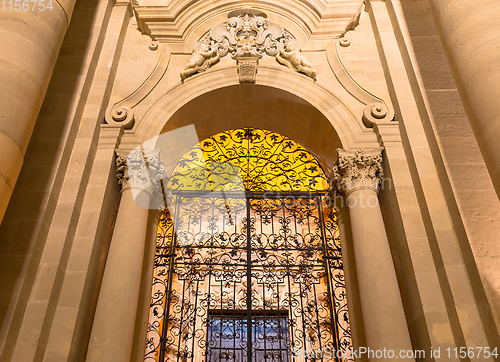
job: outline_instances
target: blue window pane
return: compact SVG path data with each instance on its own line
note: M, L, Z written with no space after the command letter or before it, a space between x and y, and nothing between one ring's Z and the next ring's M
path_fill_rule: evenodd
M242 314L240 315L211 315L208 321L207 356L207 362L247 362L247 323L246 316ZM263 316L253 316L252 321L253 353L252 360L258 362L289 362L289 342L288 321L287 317L281 316L275 314L269 315Z

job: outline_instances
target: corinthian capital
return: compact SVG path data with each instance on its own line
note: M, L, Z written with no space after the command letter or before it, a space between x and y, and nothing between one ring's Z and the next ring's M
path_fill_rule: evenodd
M367 150L347 151L339 149L337 150L339 157L337 162L329 178L330 188L330 193L339 192L346 197L353 192L360 189L370 189L378 192L379 187L382 181L383 176L382 161L382 154L383 148L377 148L379 149Z
M118 182L121 190L130 189L136 205L142 208L159 209L164 209L171 196L171 190L164 188L168 181L165 170L165 163L160 158L161 149L145 150L139 146L134 149L124 158L122 150L118 151L116 160L117 174Z
M117 154L116 163L118 183L119 183L121 190L131 187L135 189L149 189L151 186L151 173L147 166L148 166L145 162L142 150L138 147L133 150L126 156L121 152Z

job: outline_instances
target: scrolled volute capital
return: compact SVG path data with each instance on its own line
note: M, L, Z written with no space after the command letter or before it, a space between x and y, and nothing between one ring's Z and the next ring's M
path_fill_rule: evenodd
M117 155L116 162L118 182L122 191L127 188L139 189L148 193L149 195L151 193L152 185L160 180L164 174L164 168L159 158L159 155L151 152L147 153L147 164L143 152L139 146L126 155L125 156L121 150Z
M133 110L129 106L121 104L115 104L106 111L105 117L106 123L112 125L118 125L122 126L126 129L132 129L135 123L135 119Z
M373 128L375 124L382 122L391 122L394 118L394 112L387 107L387 105L381 102L376 102L367 105L364 109L363 116L362 120L364 125L369 128Z
M172 191L167 186L169 179L165 166L165 162L161 160L161 149L154 149L156 150L145 151L145 155L147 162L147 167L149 174L149 178L150 186L149 184L150 198L150 208L155 209L165 209L172 198Z
M332 171L328 179L330 185L329 190L330 197L338 192L347 197L353 192L362 189L370 189L378 192L380 186L383 178L382 155L383 147L378 149L366 150L363 149L354 151L337 150L339 158Z
M168 179L166 176L165 163L161 159L161 149L157 149L145 152L145 157L146 157L149 174L151 182L158 183L162 180L167 181Z

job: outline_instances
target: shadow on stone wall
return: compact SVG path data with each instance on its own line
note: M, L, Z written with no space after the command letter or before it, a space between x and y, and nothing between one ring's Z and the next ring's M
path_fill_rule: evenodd
M24 164L18 180L5 217L0 228L0 325L3 324L9 304L15 293L29 293L32 283L23 283L22 289L15 289L24 264L30 257L39 259L45 244L45 238L57 200L79 125L75 120L79 120L90 88L90 83L83 84L87 78L87 69L90 62L89 74L93 73L97 59L92 59L93 52L89 50L92 33L101 30L92 28L99 0L79 0L75 7L72 20L63 42L59 55L25 158ZM34 277L35 272L27 273L26 279ZM72 116L76 106L76 117Z
M499 341L498 331L500 324L500 273L496 257L500 256L500 244L496 243L500 234L500 205L459 95L449 66L427 1L423 0L401 1L401 6L403 11L416 60L434 124L430 120L425 109L420 109L423 122L450 210L468 272L485 326L489 329L489 338L492 345L498 345Z

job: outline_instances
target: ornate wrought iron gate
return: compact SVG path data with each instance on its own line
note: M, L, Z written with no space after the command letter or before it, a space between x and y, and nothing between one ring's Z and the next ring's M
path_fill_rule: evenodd
M341 252L334 212L324 206L324 190L327 184L325 175L317 160L304 148L289 138L270 131L247 128L224 132L208 138L192 149L177 164L167 185L175 195L160 223L155 262L155 272L145 362L300 362L308 360L352 361L352 358L333 358L334 351L349 351L351 343Z
M192 194L179 194L176 198L175 218L166 214L162 219L162 234L157 248L154 287L146 361L265 362L303 360L314 352L315 360L346 360L330 357L338 350L348 350L351 345L339 239L337 235L333 211L323 209L323 197L321 193L262 194L247 192L244 199L227 195L221 198Z

